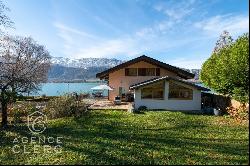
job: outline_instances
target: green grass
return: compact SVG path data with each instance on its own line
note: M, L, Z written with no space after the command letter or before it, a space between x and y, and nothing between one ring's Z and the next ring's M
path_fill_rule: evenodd
M144 114L135 114L119 111L94 111L81 118L66 118L49 121L47 130L40 136L53 137L59 136L62 137L62 153L44 153L41 147L38 154L33 153L27 154L22 153L14 154L12 150L13 144L13 140L17 137L32 137L26 125L20 125L1 132L0 137L1 144L0 163L3 164L248 164L249 160L248 156L249 152L248 146L249 142L249 133L247 124L240 125L234 124L230 118L198 115L193 115L176 112L147 112ZM34 144L29 143L27 144L17 144L25 147L28 151L32 149Z

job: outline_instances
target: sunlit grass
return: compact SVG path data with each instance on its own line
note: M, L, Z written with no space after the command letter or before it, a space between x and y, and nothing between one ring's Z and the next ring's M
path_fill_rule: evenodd
M24 153L14 154L12 150L13 145L13 140L17 137L31 137L30 132L24 124L9 129L9 130L0 133L1 143L0 163L3 164L248 164L248 146L249 142L248 131L248 126L236 124L229 119L221 117L198 115L193 115L176 112L147 112L144 114L133 114L121 111L93 111L80 118L66 118L49 121L48 128L40 137L62 137L62 149L61 153L54 153L45 152L40 147L37 154L33 153L25 154ZM34 144L29 143L25 145L27 150L33 151ZM24 145L20 143L20 147Z

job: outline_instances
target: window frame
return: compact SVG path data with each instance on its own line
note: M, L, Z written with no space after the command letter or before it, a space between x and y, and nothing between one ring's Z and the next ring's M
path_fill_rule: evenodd
M138 76L146 76L146 68L138 68Z
M186 87L182 85L177 84L171 81L169 83L169 87L168 100L193 100L193 89ZM169 96L171 95L170 83L171 85L171 83L176 85L180 87L178 88L176 88L171 91L177 91L177 93L179 93L178 96L179 94L179 97L173 97ZM182 92L187 92L189 93L188 97L184 97L180 97L181 95L182 96L181 93L184 93ZM180 88L181 87L183 88Z
M161 72L160 68L125 68L125 76L160 76L160 72ZM129 75L129 70L134 70L132 69L136 70L136 75ZM146 71L148 70L153 70L151 71ZM152 74L147 74L149 73L154 73Z
M161 84L162 82L162 87L158 87L153 85L151 85L148 87L141 88L141 100L165 100L165 81L163 81L158 84ZM145 93L144 89L145 90L152 91L150 92L151 94L150 96L152 97L144 97L143 93ZM162 97L157 98L155 97L154 97L156 92L159 92L162 91Z
M155 76L160 76L161 71L160 68L156 68L155 71Z
M138 76L157 76L157 68L138 68ZM154 74L148 74L148 73L152 72L147 70L152 70Z
M125 68L125 76L138 76L138 68ZM129 70L131 70L134 69L136 70L136 74L134 75L129 75Z

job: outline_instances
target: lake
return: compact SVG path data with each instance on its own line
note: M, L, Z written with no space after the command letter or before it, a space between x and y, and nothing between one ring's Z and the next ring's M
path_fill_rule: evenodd
M41 91L35 94L29 94L32 96L40 96L44 94L47 96L58 96L63 95L67 93L71 93L75 92L80 93L91 93L94 91L90 88L106 83L44 83L46 84L42 84L42 86ZM108 96L108 92L106 89L103 94L104 96ZM198 83L197 85L204 86L202 83ZM215 93L212 91L208 92L211 93Z
M37 96L43 95L45 94L47 96L58 96L63 95L67 93L71 93L75 92L80 93L91 93L94 91L90 89L92 88L99 85L103 84L105 83L44 83L46 84L42 84L41 91L39 91L35 94L30 94L32 97L32 95ZM105 91L104 92L104 96L107 96L108 94L107 90Z

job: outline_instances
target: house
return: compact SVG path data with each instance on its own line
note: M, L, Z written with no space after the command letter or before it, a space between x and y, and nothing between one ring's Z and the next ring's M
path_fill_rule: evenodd
M116 96L120 96L125 100L127 95L133 94L134 98L135 110L141 106L145 106L150 109L156 109L179 110L201 110L201 91L208 91L208 89L194 84L187 81L188 79L192 79L195 75L184 70L165 63L159 61L147 56L143 55L141 56L126 62L102 72L96 75L98 78L107 80L110 87L114 88L114 90L109 92L108 99L113 101Z

